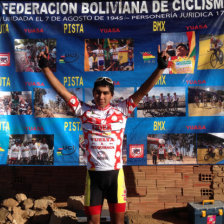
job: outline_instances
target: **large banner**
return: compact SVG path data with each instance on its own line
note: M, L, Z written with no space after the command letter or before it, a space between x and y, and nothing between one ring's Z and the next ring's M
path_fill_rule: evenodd
M123 161L127 165L200 164L224 164L224 60L223 56L224 26L224 0L152 0L150 1L65 1L61 2L41 1L1 1L0 6L0 165L46 165L50 166L79 165L86 165L85 143L79 118L75 117L70 109L51 87L38 65L37 56L42 52L47 53L51 70L69 91L77 95L79 99L89 104L93 104L92 87L97 77L104 76L111 77L115 85L114 103L123 100L135 92L157 67L157 51L158 45L170 55L167 68L153 89L144 97L128 120L123 143ZM99 152L99 159L107 159L103 154Z

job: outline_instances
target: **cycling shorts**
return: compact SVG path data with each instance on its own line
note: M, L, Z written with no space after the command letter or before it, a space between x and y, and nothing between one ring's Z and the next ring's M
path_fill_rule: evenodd
M118 170L102 171L92 171L88 170L86 178L85 197L85 211L87 216L95 215L101 213L103 203L104 199L107 199L109 207L110 213L116 213L125 212L126 204L126 190L124 176L123 169Z
M104 64L104 60L100 60L98 61L99 65L99 66L103 66Z

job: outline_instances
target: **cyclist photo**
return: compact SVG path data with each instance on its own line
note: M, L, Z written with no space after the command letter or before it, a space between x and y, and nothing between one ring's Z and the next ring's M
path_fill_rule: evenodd
M199 49L198 68L196 69L200 70L215 69L224 69L223 56L223 52L224 48L223 44L224 40L224 34L217 34L213 33L213 34L200 35L199 38Z
M173 33L162 33L161 36L161 43L162 49L168 53L170 57L169 58L168 67L165 69L164 74L183 74L190 73L190 74L194 73L195 59L195 34L194 30L189 32Z
M50 39L46 40L42 39L15 39L14 43L15 55L16 72L41 72L41 70L38 65L38 60L37 56L42 52L49 56L48 57L49 62L49 66L52 70L52 71L56 72L56 40L54 39Z
M10 135L9 142L8 154L8 158L7 163L11 165L16 165L14 164L23 165L53 165L53 161L54 141L54 135L47 135L21 134L13 134L15 135Z
M207 87L202 86L198 86L196 87L189 87L188 90L188 110L189 116L224 116L224 110L223 105L224 93L223 95L224 90L224 86L205 86Z
M181 116L185 116L186 112L185 93L185 89L182 87L176 87L175 90L171 87L154 87L142 100L138 105L137 110L137 116L140 117L168 117Z
M148 134L147 139L147 164L150 165L155 164L153 165L175 164L196 164L196 135L194 134Z
M224 156L223 152L224 146L224 133L199 133L201 134L197 134L197 159L199 164L214 164L218 163L220 164L224 164Z
M8 92L0 91L0 114L3 115L32 115L32 92L30 91L20 91Z
M85 54L84 59L85 63L84 71L130 71L134 70L134 47L133 40L131 39L112 39L106 38L104 39L86 39L85 42Z

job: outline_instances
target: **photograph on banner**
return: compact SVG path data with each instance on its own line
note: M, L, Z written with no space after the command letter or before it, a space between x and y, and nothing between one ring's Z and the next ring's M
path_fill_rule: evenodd
M46 54L49 61L49 65L50 69L54 72L56 72L56 40L54 39L15 39L14 42L15 60L16 72L41 72L41 68L38 65L38 56L39 56L42 51Z
M154 87L148 92L140 102L137 107L137 116L140 117L168 117L181 116L185 116L186 114L185 92L185 88L183 87Z
M7 164L12 165L53 165L53 161L54 161L53 157L54 145L54 135L49 135L45 134L41 135L27 134L16 134L14 135L10 135L9 140L9 144L8 155Z
M70 118L74 117L74 112L73 114L72 110L62 98L52 89L39 88L35 88L34 91L34 113L35 117L43 117L64 118ZM82 99L82 88L68 88L68 91L75 95L80 99Z
M30 91L18 91L10 92L0 91L0 115L32 115L32 92Z
M82 133L80 136L79 134L79 165L85 166L86 164L87 166L87 159L86 148L84 138ZM123 139L122 152L122 156L123 164L126 165L127 165L127 135L125 134ZM98 150L99 157L97 158L100 160L104 159L108 159L107 150Z
M0 53L0 66L10 66L10 53Z
M104 39L86 39L85 42L84 71L134 71L134 44L132 39L114 39L106 38Z
M189 32L171 33L162 33L161 36L161 47L163 51L166 51L169 55L168 67L165 69L164 74L183 74L190 73L190 74L194 73L195 61L195 53L196 43L195 34L194 30Z
M126 99L134 93L134 87L115 87L114 92L113 99L111 101L112 106L114 103L115 105L122 101ZM90 105L95 105L92 92L92 88L85 88L85 102ZM131 115L131 117L134 117L134 110Z
M178 165L183 164L195 164L197 163L196 158L196 134L149 134L147 137L147 165L158 165L169 164L173 165L178 164Z
M140 158L144 158L144 144L130 144L129 147L129 158L133 158L137 159Z
M224 48L223 44L224 40L224 34L208 34L204 35L200 35L199 38L199 49L198 66L197 70L214 69L224 69L224 65L223 60L224 60L223 56Z
M214 164L218 163L220 164L224 164L224 133L199 133L201 134L197 134L197 160L199 164Z
M224 116L224 86L198 86L196 87L189 87L188 90L188 112L189 116Z

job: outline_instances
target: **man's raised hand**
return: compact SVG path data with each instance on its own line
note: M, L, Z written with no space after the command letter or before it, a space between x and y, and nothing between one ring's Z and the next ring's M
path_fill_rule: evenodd
M158 68L163 69L167 68L168 64L168 60L169 56L166 52L167 51L162 51L161 53L160 46L159 44L158 46L158 56L157 60L158 64Z
M41 69L45 68L49 66L49 64L48 66L49 62L47 58L47 54L46 56L44 52L40 52L39 56L38 57L38 64Z

